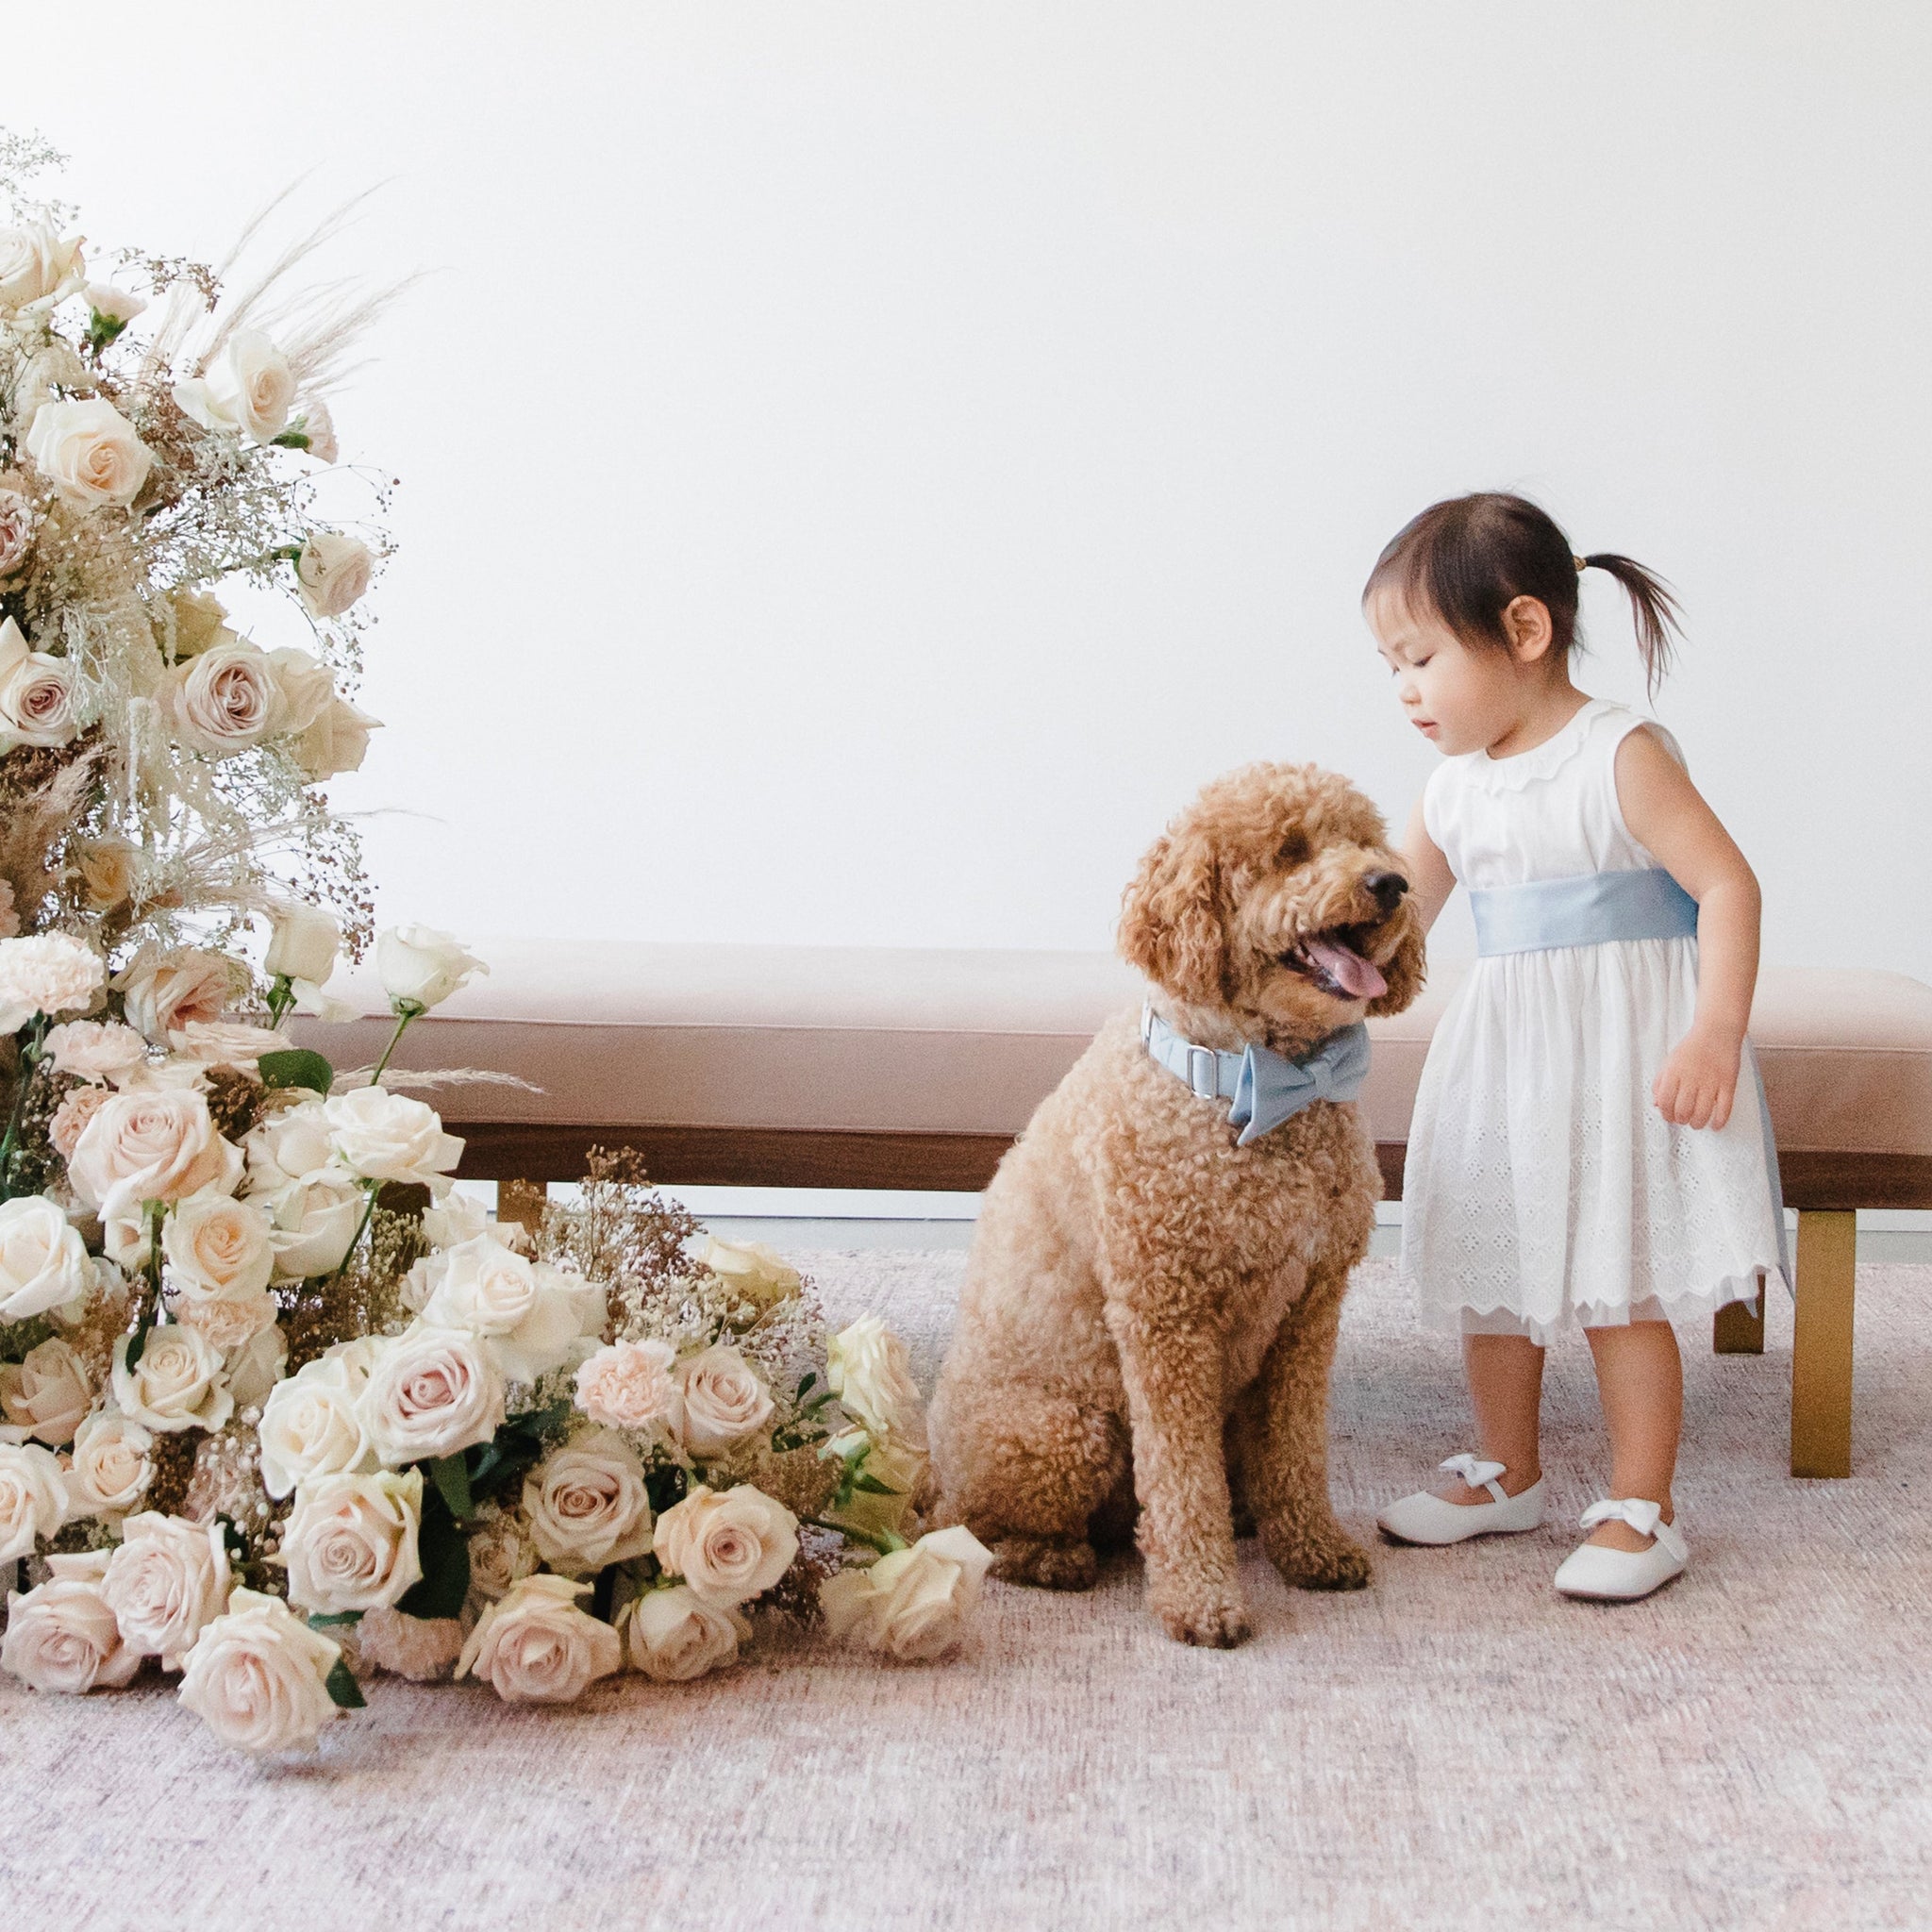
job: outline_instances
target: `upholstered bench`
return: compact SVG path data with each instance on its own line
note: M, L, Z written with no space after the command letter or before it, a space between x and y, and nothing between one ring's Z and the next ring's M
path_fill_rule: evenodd
M492 972L411 1028L399 1057L406 1065L480 1068L518 1075L540 1091L495 1085L455 1086L432 1096L467 1145L463 1175L528 1185L577 1177L591 1144L629 1144L665 1183L978 1190L1002 1154L1109 1012L1141 999L1139 978L1106 954L659 945L508 940L478 943ZM1799 1210L1791 1441L1794 1474L1849 1474L1856 1209L1932 1207L1932 988L1892 973L1791 969L1763 974L1753 1020L1790 1206ZM1374 1024L1376 1054L1364 1099L1391 1197L1400 1196L1405 1137L1429 1034L1458 975L1445 968L1409 1013ZM375 1060L388 1033L375 1018L308 1033L340 1066ZM1722 1352L1762 1352L1763 1320L1737 1307L1717 1318L1715 1346ZM381 1000L365 972L343 988L374 1012Z

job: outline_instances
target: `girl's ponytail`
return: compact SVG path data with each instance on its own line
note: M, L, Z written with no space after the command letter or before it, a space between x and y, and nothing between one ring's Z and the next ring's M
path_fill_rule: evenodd
M1630 599L1640 651L1646 667L1646 691L1651 696L1670 667L1674 636L1682 637L1678 605L1669 587L1654 574L1625 556L1614 553L1594 553L1577 558L1577 568L1599 568L1618 579Z

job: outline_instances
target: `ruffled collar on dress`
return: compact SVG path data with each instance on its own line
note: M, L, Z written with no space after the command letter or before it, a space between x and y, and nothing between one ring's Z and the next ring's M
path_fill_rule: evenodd
M1606 711L1618 708L1613 699L1596 698L1589 699L1555 735L1527 751L1499 759L1491 758L1486 749L1468 754L1465 760L1470 780L1489 792L1521 791L1530 784L1550 778L1580 754L1588 739L1592 723Z

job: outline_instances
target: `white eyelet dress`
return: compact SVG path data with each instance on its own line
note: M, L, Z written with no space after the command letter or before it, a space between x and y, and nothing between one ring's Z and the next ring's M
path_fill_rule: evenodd
M1407 1153L1401 1269L1428 1324L1452 1331L1524 1334L1541 1344L1573 1323L1587 1327L1703 1314L1757 1296L1759 1274L1790 1276L1775 1158L1755 1057L1747 1040L1732 1115L1721 1131L1667 1124L1651 1096L1656 1074L1692 1024L1697 990L1697 939L1682 936L1549 945L1479 958L1436 1029L1421 1080ZM1652 882L1689 904L1626 826L1615 793L1614 755L1626 733L1648 724L1682 764L1676 741L1656 723L1615 702L1593 699L1542 745L1500 761L1482 751L1445 759L1424 791L1424 824L1458 881L1474 892L1549 882L1590 888L1589 874L1651 872Z

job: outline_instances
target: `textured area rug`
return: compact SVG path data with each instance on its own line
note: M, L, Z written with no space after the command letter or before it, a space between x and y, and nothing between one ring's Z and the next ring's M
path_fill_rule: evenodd
M812 1641L694 1688L608 1683L562 1712L506 1709L487 1690L382 1683L307 1768L260 1768L220 1752L158 1682L71 1702L0 1687L0 1892L7 1929L442 1926L789 1928L1050 1927L1863 1927L1924 1925L1932 1893L1932 1674L1925 1668L1932 1591L1932 1267L1861 1268L1856 1477L1800 1484L1784 1475L1790 1309L1774 1304L1767 1356L1716 1358L1688 1335L1690 1424L1678 1506L1695 1555L1690 1572L1650 1603L1614 1610L1557 1600L1548 1584L1606 1458L1582 1343L1552 1351L1546 1457L1558 1509L1543 1533L1436 1553L1378 1548L1375 1586L1347 1598L1292 1593L1243 1545L1256 1638L1239 1652L1205 1655L1170 1644L1141 1609L1139 1565L1124 1558L1087 1598L991 1587L974 1652L939 1669L871 1669ZM1374 1507L1468 1441L1452 1349L1418 1332L1384 1262L1363 1268L1350 1302L1335 1402L1335 1497L1343 1519L1367 1537ZM874 1253L807 1259L839 1319L876 1307L908 1336L929 1382L964 1257Z

